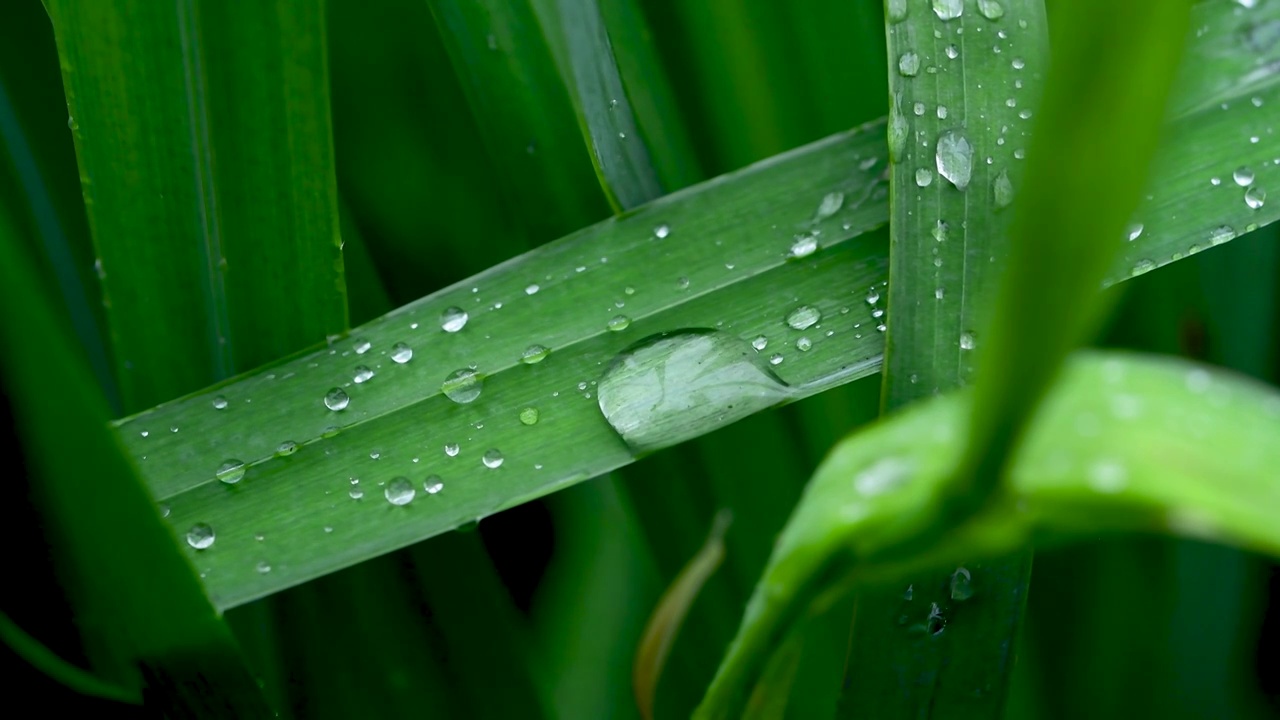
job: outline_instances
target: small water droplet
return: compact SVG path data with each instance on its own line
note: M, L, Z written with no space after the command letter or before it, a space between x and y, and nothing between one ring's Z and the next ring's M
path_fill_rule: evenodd
M531 365L539 363L549 355L550 350L544 346L538 344L534 344L527 347L523 352L520 359L522 363Z
M1245 202L1248 207L1253 210L1258 210L1264 206L1266 198L1266 193L1264 189L1258 186L1251 186L1245 191L1244 198Z
M447 332L451 333L455 333L463 329L468 322L469 316L467 312L456 306L450 306L441 313L440 320L442 329Z
M1227 242L1235 238L1237 234L1233 227L1222 225L1211 231L1210 236L1210 241L1212 245L1219 245Z
M913 52L906 52L901 55L898 62L898 66L900 74L905 77L913 77L918 74L920 61L919 56Z
M321 434L321 438L330 438L335 437L342 431L339 427L331 425L322 429Z
M958 58L959 54L959 50L957 46L953 44L949 44L945 49L945 53L949 59L954 59Z
M953 131L944 132L939 138L936 147L936 165L939 174L951 182L958 190L964 190L971 180L973 150L968 140L960 133Z
M1232 176L1237 185L1243 187L1247 187L1253 183L1255 179L1255 174L1250 168L1241 166L1234 171Z
M723 332L708 330L690 330L651 336L621 351L610 363L598 386L598 403L603 416L626 443L639 452L671 445L777 404L790 396L788 388L747 344ZM781 363L781 355L775 355L772 364Z
M933 172L927 168L918 168L915 173L915 181L918 187L927 187L933 182Z
M769 359L769 364L775 366L781 364L784 360L784 356L776 353L771 355Z
M873 306L881 299L880 291L873 286L868 292L866 296L866 303Z
M971 582L972 579L970 571L963 567L958 567L952 575L950 579L950 599L957 601L964 601L972 597L974 593Z
M260 574L266 574L270 572L272 568L270 564L265 561L259 561L255 566L255 570Z
M496 469L504 463L504 456L497 448L487 450L482 457L482 462L484 466L490 469Z
M246 465L240 460L231 459L223 462L217 469L215 473L215 477L222 482L228 484L234 484L239 482L246 474Z
M480 396L483 388L483 376L473 369L465 368L453 371L441 385L441 390L446 397L456 403L463 404L472 402Z
M913 105L913 111L916 116L922 116L925 114L926 108L925 104L922 102L915 102Z
M1014 192L1012 184L1006 170L1001 170L997 175L993 181L993 190L994 202L998 208L1004 208L1009 206L1013 202Z
M807 351L811 349L812 345L812 341L807 337L802 337L797 340L795 345L798 350L803 351Z
M978 8L981 14L986 18L990 20L996 20L1002 17L1005 13L1004 8L998 0L977 0Z
M757 352L762 351L767 348L768 342L766 337L762 335L759 335L751 341L751 345Z
M535 283L526 286L525 291L526 295L533 295L537 293L540 289L539 285Z
M364 365L357 365L354 371L353 380L356 384L361 384L373 378L375 373L372 369Z
M934 294L936 300L943 300L945 295L945 289L941 287L936 287Z
M1125 229L1127 240L1131 242L1140 237L1144 229L1144 225L1141 223L1132 223Z
M947 241L949 237L949 224L943 220L939 219L936 222L931 234L935 241L942 243Z
M398 342L393 345L391 349L391 359L398 364L403 364L409 362L413 356L413 351L406 343Z
M1146 258L1137 260L1131 270L1131 276L1135 277L1146 273L1154 269L1156 265L1152 260Z
M948 116L948 108L944 105L939 105L936 110L936 114L939 119L946 119Z
M193 548L199 550L203 550L208 548L213 545L216 538L215 532L211 526L205 523L196 523L190 528L186 534L186 541Z
M825 195L820 203L815 215L815 221L819 222L832 216L838 212L843 205L845 195L841 192L832 192Z
M798 330L803 330L808 329L820 321L822 316L820 310L811 306L803 305L794 309L787 315L786 320L787 324L792 328Z
M288 440L282 442L277 446L276 455L282 457L288 456L293 454L297 451L298 447L296 442Z
M654 228L653 233L657 239L665 239L670 235L671 229L668 224L660 224Z
M974 335L970 332L962 332L959 339L959 345L962 350L973 350L977 344Z
M390 481L384 490L384 495L388 502L397 506L402 506L411 502L414 498L416 494L416 490L408 478L401 476L397 476Z
M933 9L938 18L947 21L960 17L962 15L964 7L964 0L932 0Z
M212 406L217 410L222 410L228 408L228 402L225 397L220 395L213 398L212 402Z
M460 450L460 445L456 443L449 443L444 445L444 451L447 456L451 457L455 457L459 454Z
M537 408L533 407L527 407L520 411L519 416L521 423L527 426L535 425L539 419L539 412Z
M609 320L606 325L608 330L614 332L618 332L626 329L630 324L630 318L625 315L617 315Z
M432 474L427 476L424 481L424 490L429 494L434 495L439 493L443 489L444 484L440 476Z
M363 354L367 352L371 349L371 342L363 338L358 338L353 343L353 349L358 354Z
M1011 66L1016 70L1021 70L1025 68L1025 61L1021 58L1014 58L1011 62Z

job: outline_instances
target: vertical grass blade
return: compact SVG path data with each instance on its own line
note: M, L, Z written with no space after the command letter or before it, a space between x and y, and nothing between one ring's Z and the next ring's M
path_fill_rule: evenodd
M225 3L184 0L169 4L122 0L87 5L51 0L47 4L55 27L86 205L97 251L112 344L126 410L148 406L289 352L345 329L346 314L329 114L322 2ZM274 277L272 267L299 266L307 270ZM284 324L262 308L277 308L291 319ZM173 347L183 348L182 361L173 360Z
M1048 59L1048 34L1043 0L985 0L979 3L887 3L886 27L891 101L889 131L891 174L889 288L869 287L867 303L889 314L882 392L883 411L891 413L914 401L961 387L972 377L976 326L990 307L997 274L1005 261L1013 188L1020 185L1032 113L1037 106ZM888 717L998 715L1004 707L1014 640L1025 602L1030 554L912 577L900 587L869 590L858 597L840 716L854 718L871 712ZM952 578L961 571L982 594L975 602L951 592Z

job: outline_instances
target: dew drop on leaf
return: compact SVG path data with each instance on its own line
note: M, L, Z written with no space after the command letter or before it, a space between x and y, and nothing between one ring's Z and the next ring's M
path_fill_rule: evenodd
M525 407L519 414L519 418L522 424L528 426L535 425L539 419L539 412L537 408L533 407Z
M406 343L400 342L396 342L391 349L391 359L398 364L403 364L409 362L413 356L413 350Z
M215 532L211 526L205 523L197 523L190 528L186 534L186 542L193 548L199 550L203 550L208 548L213 545L216 538Z
M1246 191L1244 197L1245 202L1248 207L1253 210L1261 209L1264 206L1267 194L1263 188L1256 186L1250 186Z
M358 354L363 354L367 352L371 349L371 342L363 338L358 338L353 343L353 349Z
M213 408L217 410L222 410L228 408L228 402L225 397L220 395L213 398L212 403Z
M483 377L473 369L464 369L453 371L441 385L441 390L446 397L456 403L463 404L472 402L480 396L483 388Z
M932 0L933 9L938 18L947 21L960 17L962 15L964 7L964 0Z
M442 329L446 332L455 333L463 329L468 322L469 316L467 312L456 306L447 307L441 314L440 319Z
M240 460L231 459L223 462L217 469L215 473L215 477L222 482L228 484L234 484L240 481L246 475L246 465Z
M822 316L820 311L816 308L811 306L803 305L794 309L787 315L786 320L787 324L792 328L798 330L803 330L808 329L820 321Z
M424 488L425 492L431 495L437 494L443 489L444 484L440 476L432 474L426 477L424 481Z
M1253 183L1255 178L1254 172L1249 167L1240 167L1235 170L1232 176L1237 185L1241 187L1247 187Z
M416 491L412 483L405 477L401 476L397 476L390 481L384 490L384 495L388 502L397 506L402 506L407 504L415 498Z
M275 454L280 457L285 457L294 454L297 450L297 443L293 441L287 440L281 442L277 447Z
M530 365L539 363L549 355L550 350L544 346L538 344L534 344L527 347L523 352L521 356L521 362Z
M502 453L495 448L487 450L482 457L482 462L484 466L490 469L497 469L503 464L505 459Z
M996 20L1004 16L1005 10L1001 3L997 0L977 0L979 12L986 18L990 20Z
M936 164L939 175L946 178L959 190L966 189L971 179L973 155L973 149L966 137L956 131L948 131L939 137L936 148Z
M374 371L366 365L357 365L354 371L353 380L356 384L360 384L366 382L374 377Z
M447 456L451 457L455 457L459 454L460 450L460 445L456 443L449 443L444 445L444 451Z
M630 324L630 318L625 315L617 315L609 320L606 325L608 330L614 332L619 332L626 329Z

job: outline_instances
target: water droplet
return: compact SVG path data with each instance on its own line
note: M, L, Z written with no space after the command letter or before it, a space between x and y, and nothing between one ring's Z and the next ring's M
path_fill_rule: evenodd
M807 337L800 337L796 342L796 348L801 351L808 351L812 346L812 341Z
M456 403L463 404L472 402L480 396L483 388L483 376L473 369L460 369L451 373L441 385L441 389L447 398Z
M533 407L525 407L519 414L519 418L522 424L529 426L535 425L539 419L539 412L537 408Z
M936 300L943 300L945 295L945 289L941 287L936 287L934 295Z
M787 324L792 328L798 330L805 330L819 322L822 316L820 311L816 308L811 306L803 305L796 308L789 313L786 318Z
M79 129L78 123L72 115L68 117L67 125L70 130L74 131Z
M443 489L444 484L441 478L437 475L432 474L426 477L424 481L424 490L429 494L434 495L439 493Z
M686 289L690 286L690 281L688 277L681 276L677 279L676 284L678 289Z
M409 362L413 356L413 351L406 343L398 342L391 349L391 359L398 364L403 364Z
M936 110L936 114L939 119L946 119L948 116L948 108L944 105L939 105Z
M329 390L324 397L324 403L327 408L335 412L343 410L349 405L350 399L347 393L340 388L335 387Z
M960 54L957 45L951 44L946 47L945 52L948 58L953 59L957 59Z
M842 207L844 200L844 194L841 192L832 192L825 195L820 203L815 215L815 221L822 221L836 214Z
M909 130L908 122L901 110L901 96L896 96L890 108L890 119L888 125L888 139L890 158L891 162L897 163L901 161L905 151Z
M335 437L342 431L339 427L331 425L322 429L321 434L321 438L330 438Z
M666 224L660 224L654 228L653 233L657 239L664 239L668 237L671 231L670 227Z
M220 395L213 398L212 402L212 406L217 410L222 410L228 408L228 402L225 397Z
M637 451L646 451L678 443L777 404L791 396L787 387L746 344L720 331L690 330L652 336L623 350L610 363L598 386L598 403L605 418L625 442ZM777 354L769 362L777 365L783 358Z
M459 454L460 450L460 445L456 443L450 443L444 445L444 451L447 456L451 457L455 457Z
M482 457L482 462L484 466L491 469L495 469L501 466L504 462L504 456L497 448L487 450Z
M277 447L275 455L282 457L288 456L293 454L297 451L298 447L297 443L291 440L287 440L281 442Z
M927 168L918 168L915 173L915 181L918 187L927 187L932 183L933 179L932 171Z
M391 504L398 506L402 506L409 503L414 499L416 492L415 488L408 478L401 476L397 476L389 482L384 491L384 495Z
M1245 203L1250 209L1255 210L1262 208L1265 203L1266 197L1266 193L1264 189L1258 186L1250 186L1246 191L1244 197Z
M1133 223L1126 228L1126 234L1127 240L1131 242L1140 237L1144 229L1144 225L1141 223Z
M1131 270L1131 276L1135 277L1146 273L1154 269L1156 265L1152 260L1146 258L1137 260Z
M998 0L977 0L978 8L981 14L986 18L990 20L996 20L1002 17L1005 12L1003 7Z
M873 286L868 292L866 299L867 304L874 306L880 300L881 296L878 289Z
M272 568L270 564L265 561L259 561L255 566L255 570L260 574L266 574L270 572Z
M798 235L791 246L789 256L796 259L807 257L817 250L818 246L817 237L811 234L806 234L802 235Z
M926 108L925 104L922 102L915 102L913 105L913 111L916 116L922 116L925 114Z
M1255 174L1249 167L1240 167L1234 171L1232 176L1237 185L1244 187L1251 185L1255 179Z
M1211 245L1219 245L1227 242L1235 238L1237 234L1233 227L1225 225L1218 227L1211 231L1210 238Z
M549 355L550 350L544 346L538 344L534 344L527 347L523 352L520 359L522 363L531 365L539 363Z
M962 15L964 6L964 0L932 0L933 9L938 18L947 21L960 17Z
M1011 62L1011 66L1016 70L1021 70L1025 68L1025 61L1021 58L1014 58Z
M364 494L362 490L358 487L354 487L348 491L349 497L354 500L361 500Z
M784 356L776 353L771 355L769 359L769 364L775 366L781 364L784 360Z
M949 237L949 224L942 219L937 220L931 233L936 242L946 242Z
M528 285L525 289L526 295L533 295L537 293L540 289L539 285L535 283Z
M970 571L963 567L958 567L952 575L950 579L950 599L957 601L964 601L972 597L974 593L971 583L972 578Z
M617 315L609 320L606 325L608 330L614 332L618 332L626 329L630 324L630 318L624 315Z
M854 490L867 497L875 497L891 491L899 487L909 479L914 469L914 465L909 461L895 457L887 457L879 460L856 475L853 481Z
M468 313L460 308L455 306L451 306L444 310L440 315L441 326L444 331L451 333L455 333L464 328L468 321L469 317Z
M913 77L918 74L920 61L918 55L913 52L906 52L901 55L898 62L898 67L901 75L905 77Z
M998 208L1004 208L1009 206L1013 202L1014 192L1012 184L1006 170L1002 170L997 175L993 181L993 190L994 202Z
M890 22L895 23L900 22L907 17L908 9L908 0L887 0L886 5L886 13Z
M216 538L215 533L212 527L205 523L197 523L188 530L186 537L186 542L193 548L199 550L206 549L213 545Z
M363 338L359 338L354 341L353 346L354 351L358 354L363 354L367 352L371 349L371 342Z
M948 131L939 137L936 148L936 165L939 174L952 182L957 189L964 190L970 182L972 167L973 150L968 140L958 132Z
M358 384L364 383L374 377L374 371L366 365L357 365L354 371L353 381Z
M217 469L215 473L215 477L222 482L228 484L234 484L240 481L246 475L246 465L240 460L231 459L223 462Z
M962 332L959 339L959 345L962 350L973 350L977 344L974 335L970 332Z

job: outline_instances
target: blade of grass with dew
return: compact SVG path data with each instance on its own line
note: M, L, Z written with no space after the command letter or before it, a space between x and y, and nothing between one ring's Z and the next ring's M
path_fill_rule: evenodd
M495 166L504 169L501 178L525 232L537 242L553 238L607 216L610 212L578 133L574 111L534 12L527 0L470 2L455 0L427 0L442 38Z
M11 400L31 473L29 491L42 516L41 526L69 598L92 665L101 678L160 711L175 713L223 712L245 717L270 717L272 713L244 665L231 634L205 596L198 579L107 426L108 408L73 342L63 334L14 236L7 209L0 205L0 275L4 306L22 311L8 312L0 328L6 350L2 358L6 394ZM67 452L67 438L75 438L76 452ZM91 476L90 484L74 480Z
M436 463L451 463L442 446L465 441L471 457L436 469L482 478L466 504L437 505L425 522L396 524L373 516L361 519L360 541L317 559L305 528L295 527L299 543L280 573L258 578L245 560L214 553L253 577L221 575L221 603L234 604L394 548L626 462L632 457L599 415L594 401L563 405L576 420L527 427L512 421L524 407L537 407L588 391L608 360L632 338L682 327L723 325L746 341L766 332L790 345L801 335L782 322L800 299L832 298L815 306L829 319L858 302L868 286L885 278L886 247L847 240L884 222L888 212L869 175L858 180L844 174L876 152L883 123L862 131L834 137L735 175L662 199L623 219L603 223L405 308L360 330L357 336L376 342L380 352L420 331L432 340L453 343L398 369L424 378L403 383L350 384L352 409L337 415L324 411L325 389L348 383L358 359L346 343L312 356L294 359L122 423L122 437L135 454L149 456L146 473L162 496L211 494L174 511L179 528L217 511L254 526L275 507L300 501L300 495L242 503L242 488L215 488L212 474L223 452L210 446L250 448L240 457L266 466L264 477L306 478L331 495L300 512L325 508L331 522L353 521L344 483L356 467L372 469L382 481L410 469L397 460L395 473L361 459L378 447L408 444L436 453ZM852 317L830 339L814 344L819 353L789 354L774 370L794 385L831 374L855 356L870 362L851 376L874 370L882 341L865 327L871 317ZM1271 223L1280 212L1275 204L1249 209L1243 203L1202 204L1201 225L1156 218L1131 245L1155 256L1168 255L1220 221ZM532 436L550 426L574 439L577 466L526 459L545 468L492 473L475 459L486 450L516 442L556 448ZM352 465L329 464L328 476L298 458L272 458L279 434L316 439L329 426L357 421L351 410L368 419L339 436ZM450 404L435 393L444 376L473 362L484 372L505 367L486 387L516 390L513 397L464 406ZM815 206L832 191L847 197L841 211L817 225L830 245L802 262L783 261L794 231L810 228ZM1174 205L1194 203L1200 183L1184 183L1183 168L1159 166L1152 187L1173 186L1175 197L1153 192L1153 203ZM175 443L173 438L141 437L142 428L181 416L198 423L209 446ZM453 305L470 309L478 327L500 320L483 333L439 334L439 312ZM235 429L207 408L218 394L269 400L239 405ZM1200 133L1190 122L1165 149L1174 156L1222 129L1210 124ZM452 424L429 432L409 417L411 407L426 400ZM634 325L626 335L604 332L620 287ZM531 342L553 349L551 362L526 367L516 361ZM1267 155L1258 145L1231 144L1234 162L1258 164ZM1234 36L1209 32L1196 40L1230 54ZM723 424L693 418L670 442ZM601 302L591 302L566 283L590 277ZM559 323L534 340L526 329L547 317ZM469 425L501 418L501 438ZM737 307L741 296L751 322L726 316L725 307ZM1280 86L1274 83L1250 92L1277 102ZM303 427L289 403L315 408ZM541 278L539 291L528 296L527 286ZM654 237L654 230L665 226L666 243ZM688 238L714 238L710 243L679 242ZM304 557L311 567L287 566ZM688 295L675 289L689 278ZM560 395L534 403L549 390ZM1246 112L1238 104L1223 113ZM643 279L629 268L645 267ZM288 494L282 485L267 491ZM275 428L263 435L253 428Z
M320 2L256 6L253 12L214 2L190 2L167 6L129 0L80 7L53 0L48 4L58 42L86 202L97 248L108 315L120 314L129 320L109 323L125 408L146 407L233 373L234 366L251 367L297 349L344 328L346 321L324 58L323 15ZM257 268L288 264L306 267L286 281L259 282ZM262 307L291 308L290 332L283 332ZM170 347L200 348L173 362ZM253 337L252 343L234 343L233 335Z
M995 279L1005 260L1012 188L1019 184L1032 110L1037 106L1048 59L1048 37L1043 0L988 0L974 6L888 2L886 31L890 64L891 246L888 288L870 287L866 300L878 312L890 311L883 374L883 410L891 413L912 402L964 385L973 373L974 327L990 308ZM1024 609L1031 559L1028 553L1001 560L908 578L907 586L862 593L857 602L841 707L842 717L859 717L871 711L891 717L969 713L974 716L998 716L1004 707L1015 635ZM951 588L953 575L962 571L983 594L977 603ZM947 621L917 633L915 623L929 624L934 607ZM903 624L905 587L914 617Z
M841 442L819 469L781 538L775 555L746 614L743 629L696 718L736 717L754 677L792 626L858 587L894 585L922 570L1005 555L1034 540L1044 545L1097 537L1101 533L1163 532L1222 542L1273 555L1280 555L1280 534L1271 519L1280 505L1280 496L1264 470L1276 461L1277 445L1266 440L1280 430L1280 393L1256 382L1185 361L1120 353L1084 352L1072 358L1042 406L1011 463L1009 496L919 555L884 555L900 544L903 528L929 522L948 498L949 477L965 449L976 391L969 389L919 403ZM1117 408L1118 397L1141 398L1139 416ZM1078 417L1097 417L1099 433L1081 432ZM919 622L917 632L929 632L928 622ZM960 573L957 587L970 579Z

